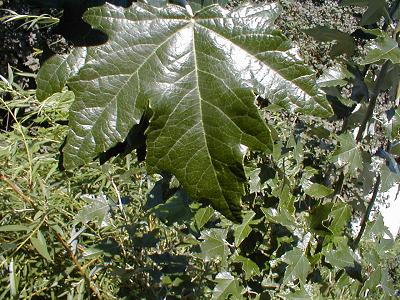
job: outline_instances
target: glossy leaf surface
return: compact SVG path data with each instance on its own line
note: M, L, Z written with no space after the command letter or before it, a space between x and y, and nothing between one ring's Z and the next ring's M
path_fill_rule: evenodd
M70 111L70 131L64 151L66 168L73 168L88 162L126 138L130 129L139 122L146 110L151 109L152 116L147 134L147 165L150 172L166 171L174 174L193 200L205 200L231 220L240 221L240 199L244 192L245 175L242 163L245 149L271 151L272 143L269 130L254 104L254 92L287 109L322 116L331 115L331 109L324 96L316 87L314 73L303 64L284 36L273 28L273 23L278 14L277 6L273 4L260 6L248 4L231 11L213 5L199 12L192 18L183 8L171 5L163 8L157 8L137 3L126 9L108 5L90 9L84 17L94 28L106 32L109 42L100 46L88 48L85 62L77 75L67 82L77 97ZM52 77L57 82L57 74Z

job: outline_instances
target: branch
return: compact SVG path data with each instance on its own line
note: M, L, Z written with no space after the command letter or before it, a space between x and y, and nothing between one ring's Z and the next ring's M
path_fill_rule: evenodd
M362 140L364 132L367 126L368 121L369 122L373 115L380 89L389 66L389 60L387 60L383 65L377 77L373 90L372 90L367 111L361 124L358 133L357 132L356 142L360 142Z
M363 234L371 212L378 194L379 189L381 181L381 178L380 173L377 178L373 189L373 193L366 210L362 218L360 225L360 229L358 234L352 245L353 250L357 248Z
M75 266L81 275L84 279L89 288L98 299L102 299L101 295L97 289L90 280L86 273L84 269L79 262L77 258L72 252L68 244L58 232L56 232L56 236L57 240L61 243L64 248L73 262ZM0 174L0 181L4 181L14 192L18 194L25 203L31 206L36 210L34 211L40 211L36 205L33 200L29 196L25 195L19 187L3 174ZM44 223L51 228L48 223L47 218L44 218Z

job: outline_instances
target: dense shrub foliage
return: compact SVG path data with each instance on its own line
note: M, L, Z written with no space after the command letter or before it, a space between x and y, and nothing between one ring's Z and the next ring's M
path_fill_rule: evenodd
M399 1L272 1L255 4L230 2L192 1L192 10L160 1L133 4L128 1L82 1L73 16L75 1L47 0L46 8L64 9L64 13L54 31L64 35L70 45L42 65L38 74L27 74L11 67L0 78L0 109L4 116L0 134L0 298L43 299L280 299L391 299L398 296L400 243L386 227L376 206L385 202L385 193L399 182L400 110L399 106L400 53L398 38ZM13 14L1 20L17 27L39 30L58 20L52 18ZM36 76L37 89L30 90L20 84L23 76ZM70 22L80 24L68 33Z

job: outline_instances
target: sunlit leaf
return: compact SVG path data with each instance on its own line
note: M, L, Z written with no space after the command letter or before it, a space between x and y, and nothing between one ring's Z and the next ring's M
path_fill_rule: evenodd
M38 252L39 254L49 261L52 261L52 259L49 254L47 247L46 239L45 238L40 230L38 230L37 235L37 237L31 237L30 240L33 246Z
M233 277L229 272L221 272L223 273L218 273L215 280L217 284L214 289L212 295L212 300L219 300L232 299L238 300L243 298L241 295L242 287L240 287L238 280Z
M219 259L226 263L227 257L230 253L227 241L226 240L227 230L223 229L210 229L201 232L201 236L200 239L203 240L200 245L201 247L201 256L207 260L214 259Z
M331 109L323 93L317 89L314 74L300 59L285 37L274 28L273 23L278 15L277 4L256 5L248 3L230 11L217 6L211 6L199 12L193 18L181 7L170 5L161 9L141 3L135 3L126 9L108 5L89 9L83 18L95 28L104 31L108 37L107 43L87 49L86 58L77 75L68 80L67 85L75 92L76 99L70 110L70 131L64 151L66 168L72 168L88 162L126 138L131 128L139 122L143 114L150 109L153 114L147 132L147 167L150 172L166 171L175 175L193 200L207 200L213 207L232 220L241 221L240 200L244 192L245 176L243 166L244 146L255 150L272 151L272 143L269 129L254 104L254 93L260 94L272 103L288 109L318 116L331 116ZM50 77L50 87L64 81L55 74Z
M235 246L237 247L241 244L244 239L249 235L252 229L250 225L258 223L257 221L253 221L254 215L255 217L255 212L253 211L248 211L245 215L241 224L234 225L233 230L234 228Z
M284 276L283 280L283 284L287 284L288 282L292 282L298 279L303 285L306 281L307 276L311 269L311 265L304 253L299 248L295 248L287 252L286 252L283 258L283 261L288 264Z
M362 170L363 164L363 160L361 151L360 146L356 143L355 139L351 133L345 133L338 136L339 147L335 150L333 158L336 162L339 167L347 166L348 173L355 174L358 170Z
M391 60L392 63L396 64L400 63L400 49L396 40L387 35L385 32L379 32L379 35L373 40L366 44L365 48L367 53L363 60L362 60L361 64L368 64L375 63L382 60Z

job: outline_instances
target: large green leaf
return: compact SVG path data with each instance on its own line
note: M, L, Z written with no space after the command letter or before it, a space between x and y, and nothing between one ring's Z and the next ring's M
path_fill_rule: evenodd
M104 31L108 36L108 42L100 46L88 48L84 64L77 75L67 82L77 97L70 111L70 131L64 151L66 168L72 168L90 161L126 138L131 128L139 122L144 112L150 108L153 113L147 133L147 165L150 172L166 171L174 174L184 187L192 199L208 201L216 209L232 220L240 221L240 199L244 192L244 181L243 158L246 147L256 150L271 151L272 143L269 129L254 104L254 93L260 94L271 102L291 110L322 116L331 115L331 109L323 94L317 89L313 72L301 62L285 37L273 27L273 23L279 13L276 4L261 5L247 4L232 11L216 6L205 8L192 17L181 7L171 5L161 8L137 3L126 9L108 5L89 9L83 18L96 29ZM57 72L48 82L57 81Z

